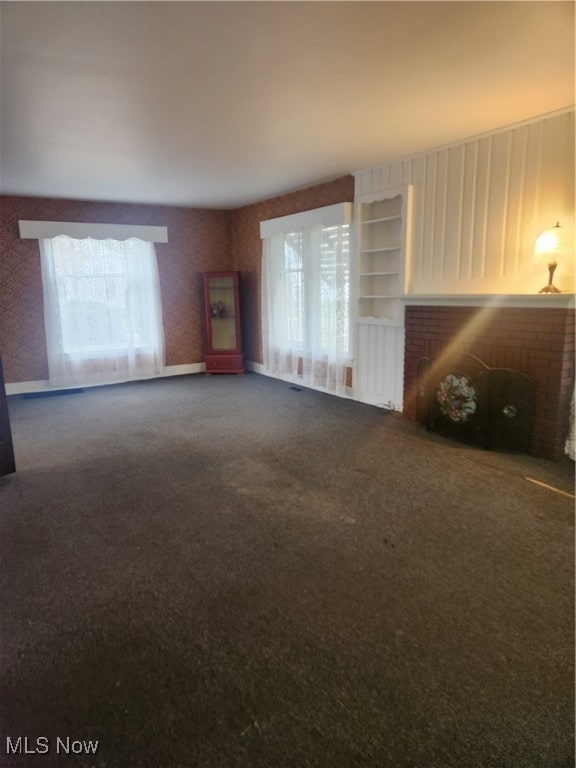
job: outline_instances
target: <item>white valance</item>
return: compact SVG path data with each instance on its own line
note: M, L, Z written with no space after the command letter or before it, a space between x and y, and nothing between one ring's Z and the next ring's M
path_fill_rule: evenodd
M90 238L102 240L108 239L121 240L126 240L130 238L137 238L143 241L164 243L168 242L167 227L162 226L69 222L19 220L20 237L24 239L50 239L62 235L66 235L72 238L79 239Z
M278 234L311 229L317 226L328 227L350 224L352 220L352 203L345 202L306 211L260 222L260 237L264 239Z

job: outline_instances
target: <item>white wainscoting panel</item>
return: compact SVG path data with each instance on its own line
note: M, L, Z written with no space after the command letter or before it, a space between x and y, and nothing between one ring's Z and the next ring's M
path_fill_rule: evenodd
M358 320L357 325L356 354L353 376L354 400L384 407L390 407L401 412L403 404L404 327L389 325L364 323Z

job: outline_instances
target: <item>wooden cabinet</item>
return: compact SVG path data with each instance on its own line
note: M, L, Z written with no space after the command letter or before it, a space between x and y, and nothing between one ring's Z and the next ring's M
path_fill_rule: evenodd
M407 238L410 196L410 186L362 195L357 202L358 242L358 315L360 319L367 319L384 324L403 325L403 308L401 297L406 293L406 283L408 248Z
M205 360L207 374L243 374L245 370L241 339L241 324L239 290L240 272L230 271L226 272L204 272L204 289L207 338L207 348Z

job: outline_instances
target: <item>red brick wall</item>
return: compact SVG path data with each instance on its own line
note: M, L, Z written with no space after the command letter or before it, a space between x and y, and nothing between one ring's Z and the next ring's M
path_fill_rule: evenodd
M574 384L575 352L574 311L560 308L493 308L433 306L407 306L406 311L406 333L404 389L405 415L411 419L416 419L416 405L415 398L418 361L422 358L436 358L445 352L474 354L490 367L513 368L531 377L536 382L536 402L533 429L533 455L557 460L564 455L564 445L568 429L570 401Z

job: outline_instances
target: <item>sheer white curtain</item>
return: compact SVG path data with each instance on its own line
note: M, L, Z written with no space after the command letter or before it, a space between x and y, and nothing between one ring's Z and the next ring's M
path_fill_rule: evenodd
M46 333L50 384L59 386L82 385L146 378L162 373L164 365L164 350L160 292L156 257L153 243L134 238L123 240L85 238L78 239L63 235L40 240Z
M306 386L342 395L350 394L349 377L351 365L350 334L350 226L346 223L327 226L319 224L303 229L272 234L263 240L262 290L263 342L264 372Z

